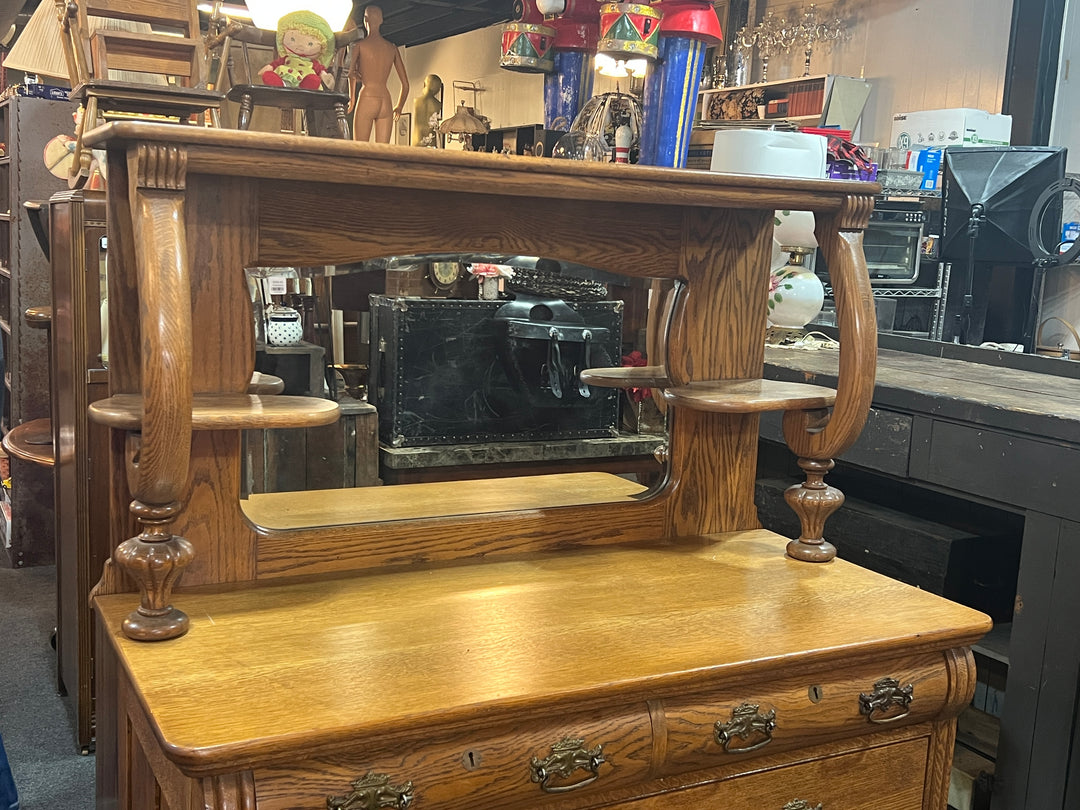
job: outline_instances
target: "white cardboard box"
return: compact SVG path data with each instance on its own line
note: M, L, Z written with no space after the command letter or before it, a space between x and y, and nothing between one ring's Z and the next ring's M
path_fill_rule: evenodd
M1010 144L1012 119L1011 115L993 114L981 110L965 108L954 108L894 114L890 142L890 146L905 149L925 147L974 146L1006 145Z

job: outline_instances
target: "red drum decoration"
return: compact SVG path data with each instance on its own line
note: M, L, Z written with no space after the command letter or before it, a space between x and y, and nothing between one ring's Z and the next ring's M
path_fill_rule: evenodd
M663 0L661 7L663 18L663 35L668 36L682 36L703 41L709 46L715 46L723 40L720 22L712 0Z
M640 3L604 3L600 10L600 40L597 51L617 57L623 55L627 58L639 57L654 59L658 57L661 13L656 7Z
M507 23L503 28L501 67L518 72L549 73L554 70L554 57L553 46L555 41L556 31L553 27L523 22Z

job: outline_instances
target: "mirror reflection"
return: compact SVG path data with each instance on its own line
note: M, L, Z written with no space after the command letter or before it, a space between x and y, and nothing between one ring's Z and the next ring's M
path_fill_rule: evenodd
M327 397L338 401L342 415L337 424L311 429L246 431L243 507L250 520L269 529L356 522L358 508L371 521L567 505L644 497L664 476L657 452L665 442L665 419L648 389L612 389L587 384L580 379L582 369L647 364L646 336L661 307L646 280L628 278L557 259L497 254L431 254L391 257L331 267L260 267L247 270L256 342L254 392Z

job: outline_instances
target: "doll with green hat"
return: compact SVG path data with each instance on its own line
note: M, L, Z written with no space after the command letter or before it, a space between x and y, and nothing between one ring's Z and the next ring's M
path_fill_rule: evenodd
M261 79L265 85L309 89L319 89L324 84L332 91L334 81L326 66L333 58L335 47L335 35L329 24L320 16L310 11L298 10L282 16L278 23L276 40L278 57L259 71Z

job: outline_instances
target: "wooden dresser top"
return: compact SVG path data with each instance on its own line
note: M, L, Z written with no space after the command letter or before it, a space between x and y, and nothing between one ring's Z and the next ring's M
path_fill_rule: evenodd
M178 639L156 643L132 642L119 629L132 604L131 594L100 597L96 603L114 645L156 724L166 750L181 766L204 767L212 760L250 758L288 749L297 752L394 733L467 725L482 718L524 716L667 695L753 677L781 677L797 667L828 667L871 658L970 645L990 628L990 619L977 612L839 560L826 564L800 563L784 556L785 539L763 529L697 538L659 547L584 549L507 560L225 591L198 589L178 593L175 600L191 617L191 632Z

